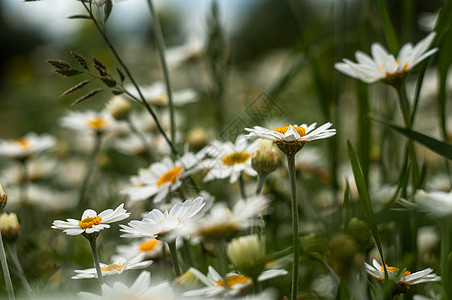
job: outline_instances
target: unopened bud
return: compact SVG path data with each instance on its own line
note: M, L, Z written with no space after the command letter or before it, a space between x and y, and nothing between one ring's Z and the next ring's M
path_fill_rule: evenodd
M1 185L0 186L0 213L5 208L7 201L7 195L4 191Z
M197 151L201 149L208 144L209 140L209 135L207 131L203 128L199 127L197 127L190 130L187 135L187 141L189 145L190 149L194 150L192 151Z
M183 289L190 289L195 288L198 282L198 278L189 270L183 274L177 277L174 282L175 283L177 287L179 287Z
M366 223L356 218L352 218L346 227L346 233L350 236L356 241L358 246L361 251L365 252L373 248L374 242L372 235L369 228Z
M117 120L122 120L126 119L131 108L131 105L129 101L120 96L114 96L106 105L107 109L113 117Z
M17 215L14 213L2 213L0 216L0 225L2 238L7 242L15 242L17 239L18 235L20 231L20 225L18 221Z
M252 155L252 165L253 169L257 171L259 174L263 174L267 175L274 171L278 166L280 162L280 156L275 147L274 146L272 141L262 139L258 141L258 146L256 151Z
M228 244L227 249L227 254L229 258L234 265L240 273L249 277L253 278L257 278L263 271L265 267L265 257L266 255L264 242L256 235L248 235L250 236L245 236L234 239Z

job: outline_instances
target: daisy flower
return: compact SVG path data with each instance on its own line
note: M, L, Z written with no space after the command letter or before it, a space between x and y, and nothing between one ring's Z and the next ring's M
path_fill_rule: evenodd
M50 228L62 230L67 234L70 235L89 234L97 232L110 227L109 223L111 223L123 220L129 217L131 213L127 213L125 209L123 208L124 204L120 204L115 210L109 209L103 211L98 215L95 210L89 209L85 210L82 215L81 220L69 219L65 221L55 220Z
M434 217L441 218L448 217L452 215L452 192L447 193L439 191L427 192L419 190L415 193L414 200L420 210L428 213Z
M150 284L150 272L142 272L137 278L133 284L129 287L120 282L116 282L111 286L107 284L102 284L102 295L98 295L90 293L82 292L78 293L79 297L83 299L94 300L113 300L136 299L156 299L154 298L163 299L176 299L173 291L168 281L166 281L154 286Z
M103 110L99 112L89 110L84 112L76 111L70 111L67 115L63 117L60 121L61 126L66 128L84 133L101 133L112 130L117 128L118 124L107 110Z
M142 86L141 91L146 101L152 105L159 106L167 106L169 101L166 87L164 83L159 81L149 86L143 87ZM180 106L198 101L198 94L194 90L190 89L183 89L178 91L173 91L172 95L173 97L173 104L176 106ZM131 94L138 98L139 96L135 89L130 88Z
M403 80L407 73L413 69L419 63L436 52L438 47L427 51L435 36L435 32L431 32L430 34L413 47L411 43L403 45L398 54L397 58L387 52L387 51L380 43L374 43L371 47L372 57L360 51L355 52L356 63L344 58L343 63L336 63L334 68L347 75L367 83L372 83L376 81L381 81L393 85L398 85Z
M227 287L225 284L223 278L213 267L209 266L207 277L198 270L194 268L190 268L190 272L207 286L203 288L185 292L183 295L188 297L193 296L199 296L212 297L222 295L235 296L251 287L252 285L252 278L235 273L230 273L226 274ZM264 271L258 278L259 282L287 274L287 271L274 269Z
M257 141L249 142L243 135L239 135L236 140L235 143L227 142L214 141L201 152L205 153L213 158L205 160L202 164L203 167L211 169L203 180L208 181L219 179L230 178L230 183L235 183L243 172L251 176L256 176L257 174L251 165L251 158L252 154L257 148Z
M281 127L277 127L273 130L267 129L256 125L254 128L246 128L244 129L250 133L245 137L251 138L272 140L285 154L294 154L300 150L307 142L320 139L328 138L336 134L336 129L331 129L332 123L328 122L315 129L316 123L307 126L307 124L298 125L290 125Z
M131 259L137 255L144 254L144 259L149 259L159 257L162 253L163 242L158 240L154 238L145 238L141 240L134 242L129 245L121 245L116 248L118 254L119 255L113 258L119 257L123 257L127 259Z
M150 212L140 221L132 221L127 225L120 225L121 227L120 231L124 232L123 237L149 237L162 238L173 230L186 225L186 223L193 221L200 217L200 210L204 207L205 203L202 197L198 197L195 199L188 199L185 201L176 203L168 213L168 209L163 212L157 209L154 209ZM176 236L172 235L168 239L175 240Z
M166 57L168 65L173 68L177 67L181 65L186 62L190 63L197 60L203 56L205 51L205 44L204 40L199 37L204 35L200 34L190 34L188 40L186 43L180 46L171 47L166 50Z
M151 265L154 261L142 261L145 257L145 253L142 253L129 260L125 258L121 257L116 258L112 264L106 264L100 263L101 271L103 276L108 276L112 275L121 274L125 271L131 269L142 269L146 268ZM74 276L73 275L72 279L76 279L97 278L96 268L90 268L85 270L74 270L74 272L78 274Z
M53 136L46 134L40 136L35 133L31 132L20 138L8 140L0 140L0 156L6 156L17 159L22 160L27 158L33 155L50 149L55 146L56 140Z
M135 201L144 200L154 196L155 203L162 201L167 196L169 192L177 190L181 185L184 178L196 171L195 165L200 161L201 157L192 153L186 153L179 161L174 162L168 157L166 157L160 162L153 163L148 169L140 169L137 176L132 176L131 181L133 186L125 189L121 191L121 194L127 195L130 201Z
M397 283L393 290L393 294L397 295L401 293L406 293L410 286L416 284L430 282L440 281L441 277L432 272L433 270L429 268L413 273L407 270L399 270L398 268L386 266L386 268L388 275L388 279L395 281ZM372 265L365 263L365 267L368 274L376 278L378 282L383 282L385 277L384 272L384 267L382 266L374 259Z

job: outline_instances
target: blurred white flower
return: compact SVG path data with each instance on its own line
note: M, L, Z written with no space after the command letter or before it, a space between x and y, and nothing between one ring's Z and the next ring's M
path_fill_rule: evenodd
M25 166L27 173L27 179L31 182L48 179L53 175L57 167L58 163L55 159L46 158L42 157L37 157L35 158L30 158ZM9 185L20 184L25 180L24 175L24 170L22 166L15 164L9 167L4 169L1 173L0 177L4 183Z
M60 125L63 127L83 133L102 133L118 129L118 124L107 110L103 110L99 112L91 110L82 112L80 111L71 111L65 116L60 120Z
M107 284L102 284L102 295L100 296L95 294L83 292L78 293L80 298L90 300L113 300L136 299L157 299L168 300L177 299L168 281L165 281L154 286L150 284L150 272L142 272L135 281L129 288L121 282L116 282L111 286Z
M159 81L149 86L141 87L141 91L144 97L149 104L157 106L167 106L169 103L169 101L166 87L164 83ZM184 89L176 91L172 91L173 101L173 105L180 106L198 101L198 93L192 89ZM129 86L130 93L139 99L139 96L135 89Z
M112 264L106 264L100 263L101 273L102 271L102 276L108 276L112 275L121 274L125 271L131 269L143 269L148 267L154 262L150 260L144 262L143 260L145 257L145 253L141 253L130 259L128 259L121 257L116 258ZM73 270L77 274L71 278L76 279L97 278L97 273L96 268L90 268L83 270Z
M32 155L48 150L56 145L56 139L52 136L48 134L43 134L40 136L32 132L27 134L21 138L6 140L0 140L0 156L5 156L21 160L29 157Z
M433 30L438 19L439 13L429 13L425 12L420 14L418 19L417 22L420 28L425 31L428 32L434 31Z
M437 218L441 218L448 217L452 215L452 192L447 193L439 191L427 192L419 190L415 192L414 200L420 210L429 214Z
M372 57L360 51L355 52L355 56L358 63L353 62L347 59L343 59L344 63L336 63L335 68L341 72L351 77L359 79L364 82L368 83L372 83L376 81L383 81L387 83L392 84L396 81L405 77L405 75L424 59L434 54L439 48L435 48L427 51L435 36L435 32L431 32L430 34L413 47L411 43L404 44L398 54L397 58L387 52L387 51L380 43L374 43L371 47Z
M201 165L202 167L210 169L203 181L209 181L219 179L230 178L230 183L235 183L243 172L251 176L256 176L257 172L251 167L251 157L253 152L256 151L258 141L249 142L243 135L239 135L234 143L230 142L221 142L217 140L214 141L202 150L200 151L212 157L204 160Z
M55 220L50 228L62 230L67 234L70 235L78 235L84 233L89 234L100 231L106 228L110 227L109 223L117 222L125 219L129 217L131 213L127 213L125 209L123 208L124 204L120 204L115 210L109 209L102 211L98 216L97 212L91 209L84 210L81 220L69 219L65 221Z
M139 241L135 241L128 245L121 245L117 246L117 251L118 255L113 257L115 258L123 257L126 259L131 259L137 255L144 254L144 259L147 259L159 257L162 253L163 242L158 240L154 238L144 238Z
M205 203L202 197L198 197L195 199L188 199L183 202L179 202L174 205L168 213L168 209L163 212L158 209L154 209L150 212L140 221L132 221L127 224L129 225L120 225L121 227L120 231L126 233L120 236L123 237L147 237L164 238L173 230L181 226L186 226L186 223L191 222L197 219L201 216L200 211L204 207ZM174 240L176 236L172 235L167 238L170 240Z
M121 194L127 195L130 201L135 201L144 200L154 196L154 202L160 202L167 196L169 192L177 190L181 186L183 178L197 171L196 165L202 158L192 153L189 152L184 154L179 161L174 162L168 157L166 157L160 162L153 163L148 169L139 169L138 176L131 177L132 185L134 186L126 188L121 191Z
M178 46L172 47L167 49L165 54L168 65L172 68L175 68L186 62L192 62L197 60L203 56L205 51L205 44L204 40L200 38L201 34L192 34L188 36L188 40L185 44Z

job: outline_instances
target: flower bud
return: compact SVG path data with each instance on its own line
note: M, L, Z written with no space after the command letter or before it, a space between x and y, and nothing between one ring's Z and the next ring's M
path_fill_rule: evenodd
M189 145L190 149L194 150L192 151L197 151L201 149L208 144L209 140L209 135L207 131L203 128L199 127L197 127L190 130L187 135L187 141Z
M126 119L131 108L131 105L129 101L120 96L114 96L106 105L107 109L113 117L117 120L122 120Z
M0 213L5 208L7 201L7 195L4 191L1 185L0 186Z
M227 254L229 258L234 265L240 273L249 277L253 278L257 278L263 271L265 267L265 246L263 241L256 235L250 235L233 239L227 246Z
M263 174L267 175L274 171L278 166L280 162L280 155L276 150L274 146L272 141L262 139L258 141L258 146L256 151L252 155L252 165L253 169L257 171L259 174Z
M369 228L366 223L356 218L352 218L346 227L346 233L353 238L356 242L358 246L359 250L365 252L371 249L374 245L374 241L371 233Z
M192 289L196 287L198 283L198 278L189 270L183 274L177 277L174 282L176 286L181 288L184 289Z
M0 220L1 234L3 239L7 242L15 242L17 239L20 229L20 225L18 221L17 215L14 213L2 213L0 216Z

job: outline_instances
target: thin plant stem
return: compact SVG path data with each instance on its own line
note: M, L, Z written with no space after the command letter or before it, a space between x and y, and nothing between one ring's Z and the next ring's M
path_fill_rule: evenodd
M95 164L95 160L100 150L101 143L102 139L102 133L100 132L96 132L95 140L95 144L93 149L87 161L87 168L86 173L84 179L80 188L79 201L79 210L83 209L86 203L85 204L86 193L88 189L89 182L92 175L94 166Z
M239 183L239 187L241 198L244 200L246 200L247 196L246 195L245 189L245 185L243 177L243 175L241 174L238 179Z
M138 129L133 123L131 119L129 118L127 118L127 122L130 129L137 137L141 142L145 148L148 155L150 161L153 162L155 161L155 157L153 151L152 152L152 147L148 142L145 137Z
M296 300L298 295L298 287L299 255L299 248L298 225L298 203L296 193L296 182L295 159L295 155L287 155L287 159L289 172L289 176L291 191L291 206L292 214L293 236L293 261L292 274L291 297L292 300Z
M176 277L178 277L182 274L181 273L178 260L178 255L176 247L176 242L175 240L171 242L169 242L167 243L170 251L170 255L173 263L173 267L175 272Z
M5 280L8 295L8 299L13 300L15 299L14 291L10 275L4 246L1 234L1 227L0 230L0 257L3 273Z
M188 239L184 238L183 240L183 244L184 250L186 254L188 262L188 263L192 268L194 265L194 263L191 251L188 243Z
M258 174L258 180L256 190L256 196L259 196L261 193L267 177L269 175L265 174Z
M451 299L452 296L449 279L450 280L449 272L450 274L449 257L449 246L450 242L449 231L450 221L449 223L447 220L439 224L440 229L441 245L440 260L441 264L441 274L442 280L441 280L443 288L443 295L442 299L446 300L447 299Z
M8 248L10 256L17 270L18 275L24 287L29 295L33 295L34 294L32 289L27 280L24 272L17 254L17 246L15 242L11 243Z
M100 266L99 261L96 244L97 236L97 234L95 233L90 235L88 234L84 236L88 239L91 249L96 270L96 271L100 286L102 286L104 282L101 269Z
M168 67L166 62L165 53L165 45L162 31L158 17L154 6L152 0L147 0L151 12L154 23L153 27L159 52L159 55L162 66L167 92L170 116L170 129L171 139L172 143L175 143L175 126L174 109L173 100L170 81Z
M220 240L215 242L215 247L216 255L219 261L219 268L220 274L221 276L225 276L228 270L227 263L227 259L225 251L225 244L224 240ZM227 283L226 279L225 281L225 285Z

